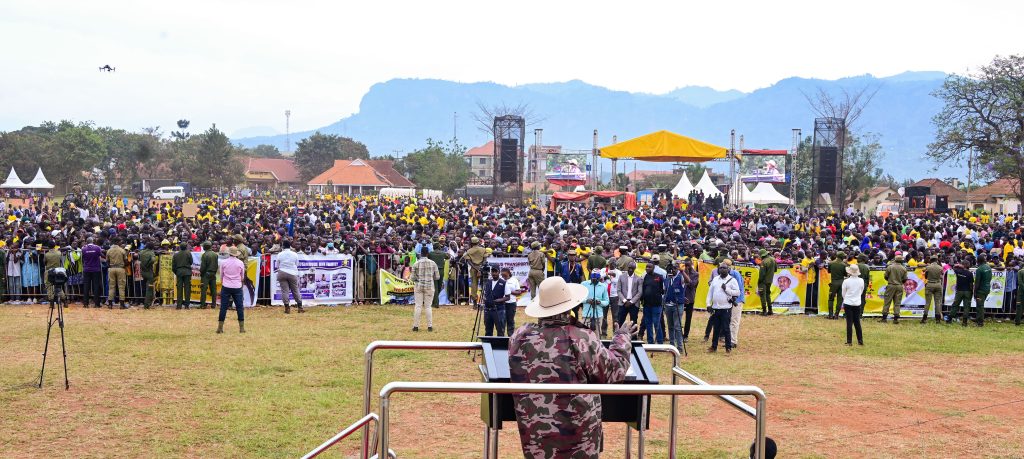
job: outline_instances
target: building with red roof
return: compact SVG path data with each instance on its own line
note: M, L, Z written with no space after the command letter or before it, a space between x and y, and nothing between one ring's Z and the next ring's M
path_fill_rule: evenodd
M395 170L391 161L385 160L365 160L361 159L349 160L335 160L333 166L306 183L310 192L358 195L378 192L383 188L415 188L415 184L410 181Z
M297 187L303 185L300 175L292 159L282 158L266 158L248 157L242 159L245 168L244 173L245 186L250 189L261 190L283 187Z

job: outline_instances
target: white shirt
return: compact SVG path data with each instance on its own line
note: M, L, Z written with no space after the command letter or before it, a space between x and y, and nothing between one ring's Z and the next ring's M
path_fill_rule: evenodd
M508 303L516 303L516 297L514 292L520 290L520 284L517 278L513 276L505 280L505 288L504 295L509 297Z
M728 309L733 307L728 300L732 297L739 296L740 292L736 281L731 275L727 275L724 279L716 273L712 279L710 284L706 301L707 306L714 309Z
M297 276L298 274L298 270L297 266L298 260L298 255L289 248L284 250L278 254L278 271Z
M847 277L842 284L842 293L844 305L857 306L861 306L861 295L864 290L864 282L862 278L858 277Z
M610 286L609 293L609 297L618 297L619 292L618 291L618 281L617 283L618 278L621 274L621 271L616 270L612 270L617 274L613 281L610 277L608 283Z

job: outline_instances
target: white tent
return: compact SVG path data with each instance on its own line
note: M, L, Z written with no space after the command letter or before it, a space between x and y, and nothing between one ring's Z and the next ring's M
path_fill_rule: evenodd
M0 187L1 188L5 189L22 188L26 188L27 186L18 176L15 171L13 167L12 167L8 177L4 183Z
M690 191L694 189L693 185L689 182L687 175L684 173L675 187L671 191L672 196L679 198L687 199Z
M40 167L36 175L32 181L25 185L25 188L36 189L50 189L54 188L54 185L48 182L42 172Z
M745 185L741 185L741 195L743 204L790 204L790 199L780 193L770 183L762 182L756 185L753 190L748 191Z
M695 188L699 191L703 192L706 198L722 194L722 193L713 183L708 173L706 168L702 177L699 181Z

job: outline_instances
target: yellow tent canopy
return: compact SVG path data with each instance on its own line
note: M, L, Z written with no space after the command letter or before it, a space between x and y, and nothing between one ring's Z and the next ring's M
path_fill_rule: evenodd
M725 157L728 149L667 131L662 130L599 149L602 158L621 159L630 159L659 162L701 162Z

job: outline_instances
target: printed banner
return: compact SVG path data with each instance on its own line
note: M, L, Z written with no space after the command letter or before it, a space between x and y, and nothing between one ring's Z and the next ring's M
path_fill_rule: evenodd
M353 258L349 255L325 255L313 254L309 255L300 253L298 257L298 285L303 305L332 304L350 304L353 299ZM271 304L280 305L284 304L281 288L277 280L278 268L278 260L277 255L271 255L271 261L270 290ZM289 292L290 303L294 301L293 295Z
M259 283L258 269L259 261L257 257L249 257L246 263L245 277L243 280L243 299L244 307L250 308L255 305L256 292L258 291ZM192 252L192 266L190 303L199 303L201 298L200 286L201 282L200 269L202 252ZM206 300L213 303L216 308L220 306L221 275L218 267L216 278L216 302L212 297Z
M995 309L1002 310L1004 299L1006 275L1006 271L1002 270L993 270L990 288L990 292L984 304L985 309ZM956 276L952 269L946 271L946 284L944 290L944 304L952 307L955 296ZM973 296L968 307L974 307ZM971 269L973 275L976 269Z
M774 313L785 314L802 314L805 310L804 299L807 286L806 275L798 270L789 268L780 268L773 277L770 296ZM757 285L759 277L759 268L755 266L733 266L743 279L744 297L744 311L761 311L760 297L757 291ZM695 308L703 308L706 304L709 282L715 274L716 267L713 263L699 262L697 266L700 280L695 294Z
M923 268L914 270L908 270L907 280L903 285L903 295L900 304L900 318L921 318L924 312L925 300L925 285ZM885 291L888 287L883 268L871 268L869 272L870 281L865 288L866 292L863 316L879 316L883 313ZM818 315L828 315L828 300L830 288L831 276L825 268L819 271L821 281L818 302ZM833 302L842 304L841 294ZM895 315L895 308L891 305L889 315Z
M517 279L521 288L525 289L524 293L517 296L517 304L520 306L525 306L529 304L532 298L529 292L529 283L528 279L529 271L528 257L488 257L487 264L495 268L500 269L508 268L511 272L511 276Z
M414 284L410 281L405 280L391 273L384 269L378 269L379 282L380 304L414 304Z

